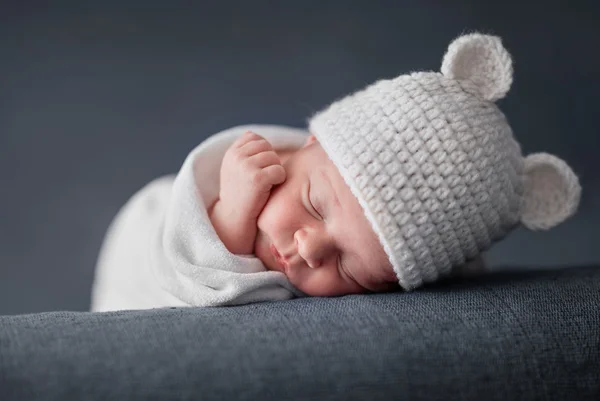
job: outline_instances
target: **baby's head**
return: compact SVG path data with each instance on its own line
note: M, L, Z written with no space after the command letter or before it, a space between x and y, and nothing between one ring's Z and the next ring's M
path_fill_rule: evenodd
M385 252L356 198L338 170L315 137L311 136L303 147L291 155L284 163L287 175L284 183L274 188L258 219L258 228L255 244L255 253L268 269L283 271L292 284L300 290L311 296L330 296L371 291L378 292L396 288L398 282Z
M470 33L450 43L440 72L418 72L379 82L335 102L311 119L309 129L314 136L285 162L287 177L283 184L274 189L259 218L255 252L268 268L284 271L292 284L308 295L337 295L369 291L385 291L398 286L410 290L449 275L454 268L464 265L521 224L534 230L551 228L572 215L578 206L580 195L579 181L566 163L554 156L544 153L523 156L505 116L494 103L509 91L512 81L512 61L498 37Z

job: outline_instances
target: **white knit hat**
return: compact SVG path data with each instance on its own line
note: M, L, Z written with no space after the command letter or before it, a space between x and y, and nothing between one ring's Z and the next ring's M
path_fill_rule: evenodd
M475 33L459 37L451 43L443 59L441 72L417 72L378 82L333 103L310 120L309 127L341 174L362 207L389 258L401 286L410 290L449 274L452 268L463 265L506 235L520 223L533 230L553 227L573 214L579 203L581 189L577 178L565 161L546 153L533 154L524 158L504 115L494 103L509 91L512 81L512 60L499 38Z

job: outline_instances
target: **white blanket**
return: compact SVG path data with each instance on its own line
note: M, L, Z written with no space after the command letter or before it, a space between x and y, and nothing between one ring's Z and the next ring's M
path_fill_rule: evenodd
M236 138L247 130L253 130L268 139L276 149L300 147L306 139L307 131L285 127L268 125L239 126L219 133L203 142L189 154L177 175L162 177L148 184L133 196L119 212L108 231L99 256L92 293L91 311L142 309L173 306L205 306L232 305L263 301L288 299L302 294L291 285L283 273L266 270L260 260L252 255L235 255L229 252L218 237L208 217L207 209L217 198L219 191L219 175L221 161L226 150Z

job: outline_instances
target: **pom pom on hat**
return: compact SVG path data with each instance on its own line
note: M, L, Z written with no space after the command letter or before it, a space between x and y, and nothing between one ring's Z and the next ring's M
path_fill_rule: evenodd
M442 62L441 72L447 77L453 79L470 79L479 90L482 97L489 101L495 101L504 97L511 87L513 77L512 60L508 52L502 45L501 39L495 36L484 35L475 33L458 37L450 44Z
M538 153L526 156L524 171L525 175L523 203L521 214L521 220L524 226L532 230L546 230L555 226L574 214L580 201L581 188L577 177L568 165L562 160L550 154L544 153Z

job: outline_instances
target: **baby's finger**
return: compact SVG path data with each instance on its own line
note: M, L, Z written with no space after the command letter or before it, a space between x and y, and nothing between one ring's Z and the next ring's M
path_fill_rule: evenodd
M272 187L272 186L280 184L284 182L286 178L286 172L283 166L279 165L270 165L260 170L260 172L256 175L255 180L255 184L260 188L264 188L269 191Z
M239 148L239 152L243 155L249 157L255 155L259 153L273 150L272 145L266 140L262 138L258 140L252 140L246 143Z
M265 168L272 165L281 165L281 161L279 157L276 152L271 150L272 151L267 151L256 154L252 156L247 159L248 164L252 167L259 168Z
M238 148L239 148L243 146L247 143L252 141L263 140L265 139L261 136L251 131L247 131L235 140L231 147Z

